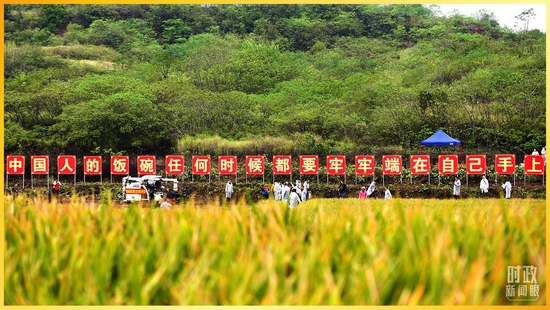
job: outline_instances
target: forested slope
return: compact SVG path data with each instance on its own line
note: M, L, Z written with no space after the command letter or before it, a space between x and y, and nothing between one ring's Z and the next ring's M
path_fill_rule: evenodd
M385 150L410 152L418 148L418 143L440 128L465 143L465 152L485 152L528 153L545 145L545 69L546 63L545 34L537 30L514 31L501 27L490 12L480 12L476 17L441 17L432 9L416 5L11 5L5 5L5 31L4 150L6 154L70 154L81 155L194 153L271 154L363 154Z

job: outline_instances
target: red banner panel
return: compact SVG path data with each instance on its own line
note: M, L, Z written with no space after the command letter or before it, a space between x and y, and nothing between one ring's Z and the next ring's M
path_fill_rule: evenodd
M156 157L154 156L147 155L143 155L141 156L137 156L137 171L138 175L152 175L156 174Z
M486 161L486 155L466 155L466 170L467 174L472 175L482 175L486 174L487 170Z
M317 155L303 155L299 157L299 164L300 174L318 174L319 170L319 159Z
M545 166L544 164L545 160L543 155L525 155L524 160L524 173L530 175L543 175L545 170Z
M355 173L358 175L372 175L375 173L374 164L374 156L370 155L357 155L359 156L355 156Z
M111 156L110 165L110 170L111 174L116 175L129 175L129 167L130 165L129 156Z
M62 175L69 174L76 174L76 156L72 155L59 155L58 158L57 164L58 170L58 174L64 174Z
M430 172L430 156L428 155L411 155L410 158L410 168L411 174L416 175L428 175Z
M439 155L438 164L438 166L439 174L450 175L456 175L458 172L458 155Z
M345 156L341 155L327 155L326 160L326 164L327 164L326 168L328 176L329 175L344 175L346 172L346 160Z
M37 156L31 156L31 174L42 175L47 175L49 172L49 157L46 155L41 155Z
M165 170L167 175L179 175L184 174L184 156L180 155L166 155L165 160Z
M221 175L236 175L237 173L237 156L219 156L218 159L218 173Z
M277 155L273 156L273 174L278 175L290 175L292 172L292 156L288 155Z
M83 161L84 175L101 175L102 171L102 157L100 156L83 156Z
M510 174L514 174L515 172L515 155L513 154L497 154L499 155L495 155L495 172L498 174L503 174L501 175Z
M25 168L25 156L15 155L8 155L6 161L6 170L8 175L20 175L24 174Z
M262 156L257 155L253 156L246 156L246 174L257 175L263 175L264 173L264 157Z
M211 171L211 161L210 156L192 156L192 174L197 175L209 175Z
M401 155L383 155L382 158L382 171L384 175L398 175L402 173L402 159Z

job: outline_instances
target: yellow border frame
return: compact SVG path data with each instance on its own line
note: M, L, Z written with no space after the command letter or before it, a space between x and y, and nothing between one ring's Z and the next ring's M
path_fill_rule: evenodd
M345 1L339 2L335 1L319 0L284 1L280 0L271 1L259 0L254 1L246 0L236 1L232 0L222 1L218 0L212 1L165 1L158 2L158 4L202 4L206 3L217 4L317 4L408 4L416 3L425 4L480 4L480 2L471 0L449 1L405 1L401 0L395 1ZM44 0L40 1L26 0L4 0L2 4L145 4L154 3L154 1L120 0L115 2L107 0L81 1L53 0ZM354 307L359 309L374 308L395 309L403 306L346 306L346 308ZM521 309L525 308L534 309L542 309L546 307L542 306L491 306L494 307L506 307L506 309ZM430 308L471 309L474 307L479 308L479 306L430 306ZM527 4L515 1L486 1L482 4ZM0 23L2 42L4 42L4 22L3 19ZM528 4L547 4L547 1L536 0L538 1L528 1ZM273 306L272 309L290 309L290 306ZM323 309L339 309L344 308L339 306L327 306ZM4 144L4 126L2 126L0 139ZM0 187L4 187L4 172L0 178ZM218 309L218 307L206 306L200 306L201 309ZM2 238L1 244L2 254L4 250L4 244L5 238ZM0 163L0 170L4 171L4 159ZM4 69L4 55L2 50L2 57L0 61ZM58 307L48 306L40 306L40 308L52 309ZM1 221L1 228L3 233L5 232L4 221ZM2 305L4 305L4 294L2 293L0 299ZM546 245L546 258L550 253L550 249ZM550 220L547 212L546 223L548 228ZM548 16L550 6L546 5L546 15ZM2 92L1 98L3 108L4 100L4 93ZM4 6L2 5L0 9L0 13L4 14ZM549 269L546 267L546 279L548 279ZM105 306L108 308L117 309L120 307L112 306ZM4 88L4 80L2 75L1 87ZM546 296L549 296L549 290L547 285L546 290ZM4 113L2 108L2 125L4 121ZM2 280L4 276L4 268L1 269ZM3 147L1 153L3 159L5 157ZM164 310L165 308L161 306L152 306ZM546 193L547 197L550 192L547 186ZM549 44L547 39L546 48L548 52ZM549 176L546 174L546 183L548 183ZM549 121L547 116L546 123L547 129ZM5 284L2 281L2 292ZM548 79L548 64L547 66L547 81ZM547 135L547 146L549 140ZM422 306L423 309L429 306ZM3 201L2 202L2 208L4 208Z

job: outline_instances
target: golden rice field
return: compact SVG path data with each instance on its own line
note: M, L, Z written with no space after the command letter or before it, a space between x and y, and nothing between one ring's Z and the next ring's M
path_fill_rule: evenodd
M441 200L419 199L401 200L315 199L303 203L291 211L284 204L270 200L251 205L241 202L228 206L215 204L197 208L192 200L181 206L167 210L130 206L124 209L106 202L93 206L75 197L69 204L6 197L4 201L4 300L6 305L97 305L387 305L468 305L519 304L507 300L505 292L508 265L531 265L537 267L536 278L540 287L538 300L534 304L545 305L546 206L544 200L514 200L495 199Z

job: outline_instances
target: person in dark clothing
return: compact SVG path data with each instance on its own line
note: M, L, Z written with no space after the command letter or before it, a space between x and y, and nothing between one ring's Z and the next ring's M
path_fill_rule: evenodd
M341 180L339 187L338 188L338 199L343 198L344 198L346 193L347 187L343 180L342 182Z
M167 191L166 198L168 199L172 199L179 203L181 196L178 192L177 192L172 189L168 189Z
M162 183L162 179L155 181L155 186L154 188L156 192L157 190L157 192L161 190Z
M12 191L12 193L14 197L17 197L18 196L19 188L19 184L17 183L13 186Z

